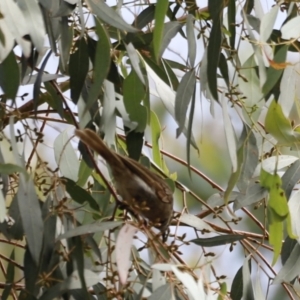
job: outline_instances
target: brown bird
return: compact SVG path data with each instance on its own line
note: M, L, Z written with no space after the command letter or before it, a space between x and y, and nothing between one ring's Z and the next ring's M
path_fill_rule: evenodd
M158 175L148 169L133 159L118 154L109 149L104 143L102 139L93 131L89 129L80 130L76 129L74 134L78 136L83 143L95 151L104 158L110 167L118 193L122 197L122 201L128 206L130 211L143 217L148 219L152 225L160 229L163 235L163 240L166 240L166 230L167 230L173 215L173 197L171 189L165 181Z

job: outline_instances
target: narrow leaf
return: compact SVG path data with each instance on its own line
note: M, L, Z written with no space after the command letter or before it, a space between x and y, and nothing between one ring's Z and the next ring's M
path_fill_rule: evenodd
M55 158L56 162L59 167L62 174L64 176L76 182L78 178L79 162L76 154L75 151L71 145L67 130L65 130L55 139L54 144L54 150Z
M30 253L36 265L38 265L39 260L42 248L43 236L43 223L40 205L36 194L34 185L32 180L30 178L27 182L25 179L21 180L17 195L19 209L21 216L22 222L26 237Z
M73 181L72 180L67 178L63 178L63 183L65 184L67 192L68 192L74 201L80 204L85 204L83 203L88 202L91 207L92 208L97 211L99 211L99 207L98 204L92 196L84 189L79 186Z
M292 164L284 174L281 179L282 179L282 187L285 192L287 199L289 199L293 190L293 189L297 182L299 182L300 178L300 160L297 160Z
M283 25L281 29L282 37L284 39L288 40L293 38L297 38L296 39L300 36L300 16L296 16L298 17L293 18Z
M149 300L158 300L173 299L174 292L173 289L172 284L168 283L164 285L155 290L153 294L147 299Z
M38 1L34 0L32 1L22 0L18 0L17 2L19 6L22 11L26 21L30 36L33 42L39 53L43 53L44 48L45 34L46 34L45 29L42 13L39 6Z
M265 120L265 125L266 131L270 133L272 136L276 138L279 144L288 145L293 145L296 141L291 124L288 118L285 117L283 113L280 105L274 100L273 100L268 109L268 111Z
M95 14L102 20L106 23L110 25L123 31L124 30L130 32L137 32L138 30L131 26L123 20L121 16L112 8L107 5L104 1L100 0L86 0L86 2L92 12Z
M129 224L125 224L121 229L118 235L116 242L116 261L120 280L121 284L125 285L127 281L128 271L130 267L131 263L130 258L131 248L133 244L133 238L137 231L137 228Z
M294 247L290 255L287 260L274 279L273 284L278 284L284 282L288 282L292 281L295 277L299 275L300 261L300 245L297 243Z
M235 49L235 45L236 29L236 23L235 19L236 9L236 1L234 0L229 0L228 5L228 13L227 18L228 16L227 22L228 20L228 29L230 33L230 45L231 49Z
M156 58L157 62L158 61L161 55L161 47L163 39L164 25L164 21L167 10L169 5L169 1L167 0L161 0L157 2L155 10L155 26L153 34L153 40L154 54Z
M42 81L44 70L49 59L52 53L52 51L50 50L44 59L43 62L40 67L37 75L36 80L34 84L33 92L34 104L34 110L36 114L37 107L39 100L40 89Z
M181 28L183 26L178 21L174 21L172 22L168 22L164 24L163 37L162 41L161 42L158 57L157 59L162 57L164 51L167 47L172 39L174 38Z
M102 86L103 82L106 77L109 70L111 60L110 57L110 53L111 45L110 40L108 34L106 30L99 21L98 19L95 19L96 27L96 33L98 36L98 40L96 49L96 53L94 61L93 79L88 98L86 105L86 111L88 111L92 106L97 99L99 95L102 90Z
M13 51L11 51L4 61L0 64L0 86L8 99L12 99L14 101L16 97L17 93L20 83L20 75L19 68L17 64L15 56Z
M245 258L242 271L243 281L243 299L246 300L255 300L253 290L251 278L251 270L249 265L251 262L251 256L247 256L249 257Z
M190 226L196 229L201 231L203 230L211 232L215 232L215 230L208 224L202 219L195 216L196 215L190 214L185 213L180 215L180 222L181 222Z
M138 132L144 132L147 122L147 111L146 107L141 105L141 101L145 98L145 90L144 86L136 73L133 69L130 74L126 78L123 85L124 95L124 103L126 110L129 115L131 122L136 122L137 126L135 130Z
M222 108L224 123L224 128L226 139L228 149L232 165L232 171L233 173L237 172L238 168L237 148L235 132L231 122L228 110L229 110L226 99L224 97L222 100Z
M260 29L260 33L261 41L263 42L267 42L271 34L274 27L275 22L277 18L277 16L279 9L279 5L274 5L270 10L269 12L264 15L261 21Z
M178 88L175 100L175 117L177 122L179 126L176 133L178 139L179 136L182 132L184 128L186 122L187 116L187 109L194 91L196 82L195 74L195 70L193 69L189 71L183 76Z
M81 235L84 235L101 231L109 230L114 228L117 227L123 223L124 222L116 221L112 221L108 222L98 222L86 225L79 226L66 232L67 233L62 234L57 237L57 240L67 239L73 237Z
M230 296L232 300L241 300L243 295L243 275L242 277L243 271L243 266L239 268L233 279L231 289Z
M245 236L239 235L230 234L228 235L222 235L210 238L198 238L190 241L200 246L207 247L211 247L223 245L235 242L241 240L245 238Z
M215 0L209 0L209 11L213 19L213 23L210 35L209 43L207 49L207 62L208 60L207 69L207 76L209 88L211 93L215 100L218 100L217 81L217 70L219 62L219 58L221 49L221 44L222 36L221 31L222 17L223 1Z
M2 190L0 188L0 223L3 223L5 221L6 215L6 203L4 195Z
M152 22L155 16L155 14L156 6L150 4L137 16L132 25L139 29L143 29L148 23Z
M15 259L15 249L13 249L10 256L10 260L7 267L6 274L6 280L5 284L6 286L3 290L3 292L1 298L3 300L9 299L10 292L13 286L15 273L15 267L13 262Z
M71 96L72 100L75 104L77 103L83 87L89 67L89 63L88 50L86 42L84 38L80 38L82 39L77 40L75 44L74 51L70 56L69 68L70 78L70 84Z
M186 29L187 31L188 49L188 55L190 63L190 65L193 69L195 63L196 55L196 42L194 30L194 16L190 14L187 17Z
M272 59L268 59L270 64L270 66L268 70L267 71L267 76L266 81L263 86L262 91L265 97L266 96L272 91L272 90L278 82L279 81L285 67L286 67L286 62L285 64L288 48L287 44L286 46L281 46L281 47L276 53L273 60Z

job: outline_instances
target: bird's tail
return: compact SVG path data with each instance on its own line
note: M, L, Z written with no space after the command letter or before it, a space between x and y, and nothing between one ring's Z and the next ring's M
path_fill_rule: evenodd
M112 167L118 165L123 165L123 161L119 158L117 154L116 154L108 148L100 137L93 131L89 129L76 129L75 131L75 135L86 145L95 151L105 159L108 164Z

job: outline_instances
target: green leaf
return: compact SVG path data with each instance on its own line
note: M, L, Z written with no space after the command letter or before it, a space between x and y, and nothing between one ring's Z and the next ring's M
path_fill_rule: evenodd
M88 47L84 38L81 38L76 41L74 48L74 52L70 55L69 70L70 78L70 82L71 98L74 103L77 104L79 98L84 84L89 67Z
M236 28L235 13L236 15L236 1L234 0L229 0L228 5L228 12L227 17L228 25L228 29L230 33L230 45L231 49L235 49Z
M154 111L151 110L150 125L151 129L152 141L152 153L154 162L161 168L162 168L162 161L159 144L159 141L162 129L158 118Z
M243 266L241 266L235 275L233 279L231 289L230 296L232 300L241 300L243 295L243 275L242 277L243 271Z
M6 164L0 163L0 174L7 174L9 175L15 173L23 173L24 175L28 175L26 169L23 168L17 165L9 163Z
M237 210L243 207L256 203L261 200L267 196L267 190L260 185L261 184L254 182L256 181L252 181L247 188L245 194L240 194L237 198L237 200L234 204L234 210Z
M49 94L50 97L47 96L49 95L43 95L43 97L50 106L58 112L61 117L66 119L69 121L71 121L71 119L67 113L65 116L63 108L63 100L61 94L57 92L57 91L51 83L47 82L44 83L46 89Z
M168 22L164 24L163 37L160 47L158 57L157 59L160 58L172 39L173 39L180 30L182 26L178 21L174 21L172 22Z
M20 83L20 75L19 68L17 64L14 52L13 53L13 49L0 65L0 86L8 99L10 99L14 101L16 97Z
M9 240L10 239L18 240L22 240L24 237L24 230L21 217L20 211L18 203L17 195L16 194L13 198L8 211L10 217L14 219L14 221L15 221L13 225L8 227L7 230Z
M219 66L219 68L221 72L223 78L226 83L227 87L230 88L229 75L228 67L226 58L225 57L223 53L220 53Z
M143 29L148 23L152 22L155 16L155 14L156 6L151 4L139 14L134 21L132 25L139 29Z
M163 39L164 27L164 22L165 16L169 6L169 1L167 0L159 0L161 1L157 1L157 2L155 10L155 25L153 35L153 41L154 55L157 61L158 61L161 55L161 47Z
M60 63L60 69L63 74L69 73L68 72L68 65L70 56L70 52L72 44L74 32L73 27L68 25L68 17L62 17L60 23L60 29L61 37L58 42L60 51L60 57L59 55Z
M68 134L67 129L64 131L55 139L54 144L54 150L55 158L56 162L60 169L60 172L66 177L73 180L73 181L77 181L78 179L79 162L76 154L74 149L73 148L70 143L70 139Z
M187 148L186 155L186 160L187 158L189 176L191 177L191 163L190 158L191 160L191 154L190 156L191 151L190 147L193 143L193 135L192 131L193 125L193 121L195 109L196 97L196 84L195 86L192 97L190 112L188 120L188 125L186 135L187 139L186 144L186 150ZM198 152L199 155L199 149L195 148Z
M40 87L41 87L42 79L45 67L46 67L48 60L50 57L52 53L51 49L45 57L38 71L37 77L35 82L34 85L33 91L34 105L34 109L35 113L36 113L39 101Z
M153 292L153 294L147 299L150 300L157 300L172 299L174 294L173 285L169 283L168 283L161 286Z
M264 187L269 190L269 198L267 206L268 212L269 234L269 243L273 246L274 250L274 254L272 264L274 265L278 258L280 254L282 245L283 235L283 223L286 219L287 224L287 228L288 234L291 238L296 238L292 232L290 215L286 197L284 191L281 187L282 183L281 179L277 173L273 175L261 169L260 180L260 184Z
M137 32L138 30L131 26L123 20L121 16L112 8L107 5L104 1L100 0L86 0L85 2L89 7L92 12L98 16L101 20L110 25L123 31L132 32Z
M260 37L262 42L266 42L268 41L274 27L275 22L277 18L278 10L279 12L280 7L276 5L275 5L265 14L264 15L261 20L260 28L259 33L260 31Z
M190 66L193 68L195 64L196 54L196 42L194 30L194 19L195 19L193 15L189 14L187 17L186 29L187 33L188 47L188 55L190 63Z
M242 270L243 284L243 300L255 300L253 292L253 290L251 278L251 257L249 254L249 256L245 258Z
M278 142L278 144L283 145L293 145L296 141L295 135L290 122L289 119L284 116L281 106L274 100L273 100L268 109L268 111L265 120L265 127L266 131L270 133Z
M280 269L278 273L274 279L273 284L278 284L284 282L289 282L296 278L295 277L299 275L300 261L300 247L297 241L293 248L282 268Z
M84 160L81 160L78 172L78 178L77 185L81 187L83 187L85 184L87 180L91 175L92 173L92 169L88 166Z
M143 71L140 65L140 59L138 54L132 43L130 43L127 45L125 44L128 56L129 56L131 65L132 67L135 71L139 78L141 82L145 85L146 83L144 76L148 75L145 73L147 72L142 72L146 70L144 68Z
M4 48L5 44L6 40L5 42L5 36L2 30L1 29L0 27L0 42Z
M182 132L185 126L186 120L187 109L194 91L196 82L195 74L195 70L193 69L189 71L183 76L178 88L175 100L175 118L178 123L179 127L177 129L176 133L177 139L179 136Z
M226 282L224 282L220 284L220 293L217 299L218 300L222 300L226 297L227 293L227 286Z
M129 130L129 129L125 127L126 139L126 144L129 157L135 160L139 161L144 143L144 132L137 132L134 130Z
M119 221L112 221L108 222L98 222L86 225L79 226L75 228L70 230L63 234L58 236L57 240L67 239L76 236L88 234L97 232L101 231L110 230L123 224L123 222Z
M254 54L247 59L240 70L240 75L238 79L240 90L242 92L244 105L242 107L243 111L243 115L246 120L247 124L252 125L253 121L257 121L261 113L262 107L264 106L263 95L261 91L260 82L259 78L256 72L257 65Z
M62 178L64 183L66 187L67 192L68 192L74 201L80 204L85 204L83 203L88 202L91 207L92 208L97 211L99 211L99 207L98 204L92 196L84 189L79 186L72 180L64 177L65 178Z
M167 74L169 84L173 87L174 90L177 90L179 85L179 82L177 77L172 68L170 64L170 61L163 59L162 58L163 68L164 72L166 72L166 76Z
M283 233L283 223L281 220L277 221L276 216L276 214L274 214L270 213L269 222L269 242L273 247L274 254L273 255L272 265L274 265L279 257L282 245Z
M234 148L236 144L235 142L234 133L235 132L231 131L228 134L227 140L227 144L231 153L233 168L232 173L229 179L227 187L224 194L224 202L226 205L228 204L230 195L234 188L240 177L241 172L244 159L244 144L236 151ZM225 123L225 127L227 123L229 128L229 126L233 129L229 119L229 115L228 118L224 118L226 122ZM227 112L227 108L223 108L223 113L226 109Z
M263 169L261 169L260 182L261 186L264 187L269 190L270 195L268 203L268 207L274 211L274 213L281 217L285 218L288 215L289 211L285 194L282 188L281 189L282 182L280 177L277 173L273 175L267 172Z
M18 190L17 195L18 204L24 230L26 237L28 247L33 260L37 266L38 265L42 248L43 240L43 223L40 205L35 189L32 179L26 180L24 178L20 181L20 185Z
M259 160L259 152L258 150L256 138L252 131L245 124L242 134L239 141L243 143L243 157L242 166L240 174L240 176L236 185L241 192L245 192L246 190L249 186L253 176L255 169L258 164Z
M288 49L289 46L281 46L281 47L277 52L274 57L274 61L273 62L274 68L271 64L267 71L267 79L262 89L264 96L268 95L268 94L273 88L279 80L279 79L283 72L284 68L285 67L280 67L280 64L284 63L286 61L286 57ZM278 67L276 67L276 64L278 64Z
M235 242L241 240L245 238L245 236L232 234L228 234L230 235L222 235L210 238L199 238L191 240L190 242L192 242L200 246L207 247L211 247L223 245Z
M94 63L93 75L92 80L92 84L90 88L85 110L88 111L97 100L99 95L102 90L102 86L103 82L107 75L109 70L111 61L110 54L111 45L110 40L108 34L106 30L99 21L99 20L95 18L96 28L96 34L98 35L98 39L95 56Z
M71 252L71 256L76 263L78 269L73 272L77 275L73 276L74 281L70 283L69 289L71 289L80 288L81 296L82 294L82 299L87 299L89 298L89 294L87 288L87 286L84 274L84 246L81 238L76 236L72 240L73 247L71 247L75 250ZM79 281L78 279L79 276Z
M287 236L283 244L281 254L281 259L282 265L286 265L285 264L290 256L292 252L296 245L300 246L299 245L295 239L292 239L288 236ZM300 258L300 255L299 256Z
M144 86L133 69L124 81L123 87L124 93L124 102L125 108L128 114L131 121L133 122L137 122L137 126L135 130L138 132L143 132L146 126L147 122L147 108L141 105L141 101L145 98L146 95Z
M10 256L10 260L7 267L6 274L6 280L5 284L6 286L3 290L2 294L1 299L4 300L8 299L10 292L13 286L15 273L15 267L13 261L14 263L15 257L15 249L13 249Z
M30 37L33 42L39 53L43 53L44 49L45 29L44 22L41 10L37 1L18 0L18 5L22 11L26 21L28 30L29 30Z
M290 197L296 183L299 182L300 178L300 160L297 160L292 164L284 174L281 179L282 179L282 187L285 192L285 194L288 201Z
M222 17L223 1L215 0L209 0L208 2L209 12L213 19L213 23L210 35L209 43L207 49L207 76L209 88L211 93L215 100L218 100L217 81L217 69L219 64L219 60L221 48L222 33L221 31Z

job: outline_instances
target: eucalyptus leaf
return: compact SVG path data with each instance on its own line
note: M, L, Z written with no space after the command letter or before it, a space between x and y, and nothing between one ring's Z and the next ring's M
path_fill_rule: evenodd
M64 183L66 187L67 192L69 193L73 200L77 202L78 203L83 204L85 201L88 202L91 207L92 208L97 211L99 211L99 207L97 203L91 195L86 190L82 188L78 185L72 180L68 178L62 178Z
M191 240L190 242L192 242L200 246L207 247L222 246L220 245L230 244L234 242L239 241L245 238L245 236L241 235L230 234L228 235L222 235L209 238L199 238Z
M167 0L162 0L157 2L155 10L155 17L154 15L155 21L155 26L153 36L153 43L154 53L157 61L161 56L163 51L161 50L162 48L162 43L164 38L163 35L165 26L164 22L166 13L169 5L169 1Z
M18 204L23 226L27 241L30 253L34 262L37 267L42 249L43 239L43 223L40 205L38 198L36 194L34 185L31 179L27 180L23 179L20 183L19 189L17 195Z
M102 231L109 230L114 228L117 227L123 223L124 222L116 221L112 221L110 222L98 222L86 225L79 226L66 232L67 233L62 234L57 237L57 240L67 239L73 237L97 232Z
M194 18L190 13L187 17L187 23L186 27L188 44L188 49L189 53L188 54L191 68L192 67L194 67L196 56L196 46L197 48L196 42L194 30Z
M57 164L60 168L61 173L66 177L76 182L78 178L79 162L76 155L75 151L71 145L70 143L70 139L68 134L68 130L65 130L55 139L54 144L54 149L55 159Z
M86 2L92 12L95 14L102 20L108 24L121 30L125 30L129 32L137 32L138 30L131 26L123 20L119 14L112 8L107 5L104 1L100 0L86 0Z
M76 104L77 103L81 93L89 67L89 63L88 50L86 42L84 38L81 38L76 41L75 46L75 50L70 56L69 66L70 80L71 97L73 102Z
M16 61L16 58L13 51L12 50L0 65L0 86L8 99L12 99L14 102L16 97L18 90L20 82L20 75L19 68Z
M44 49L44 40L46 32L45 29L44 23L41 10L37 2L37 1L18 0L17 3L22 11L26 21L30 36L36 48L37 48L38 52L43 53Z
M188 71L183 77L178 87L178 88L175 100L175 117L177 122L179 126L176 133L177 137L181 134L185 126L187 117L186 117L188 106L191 100L195 87L196 81L194 68L193 70Z

